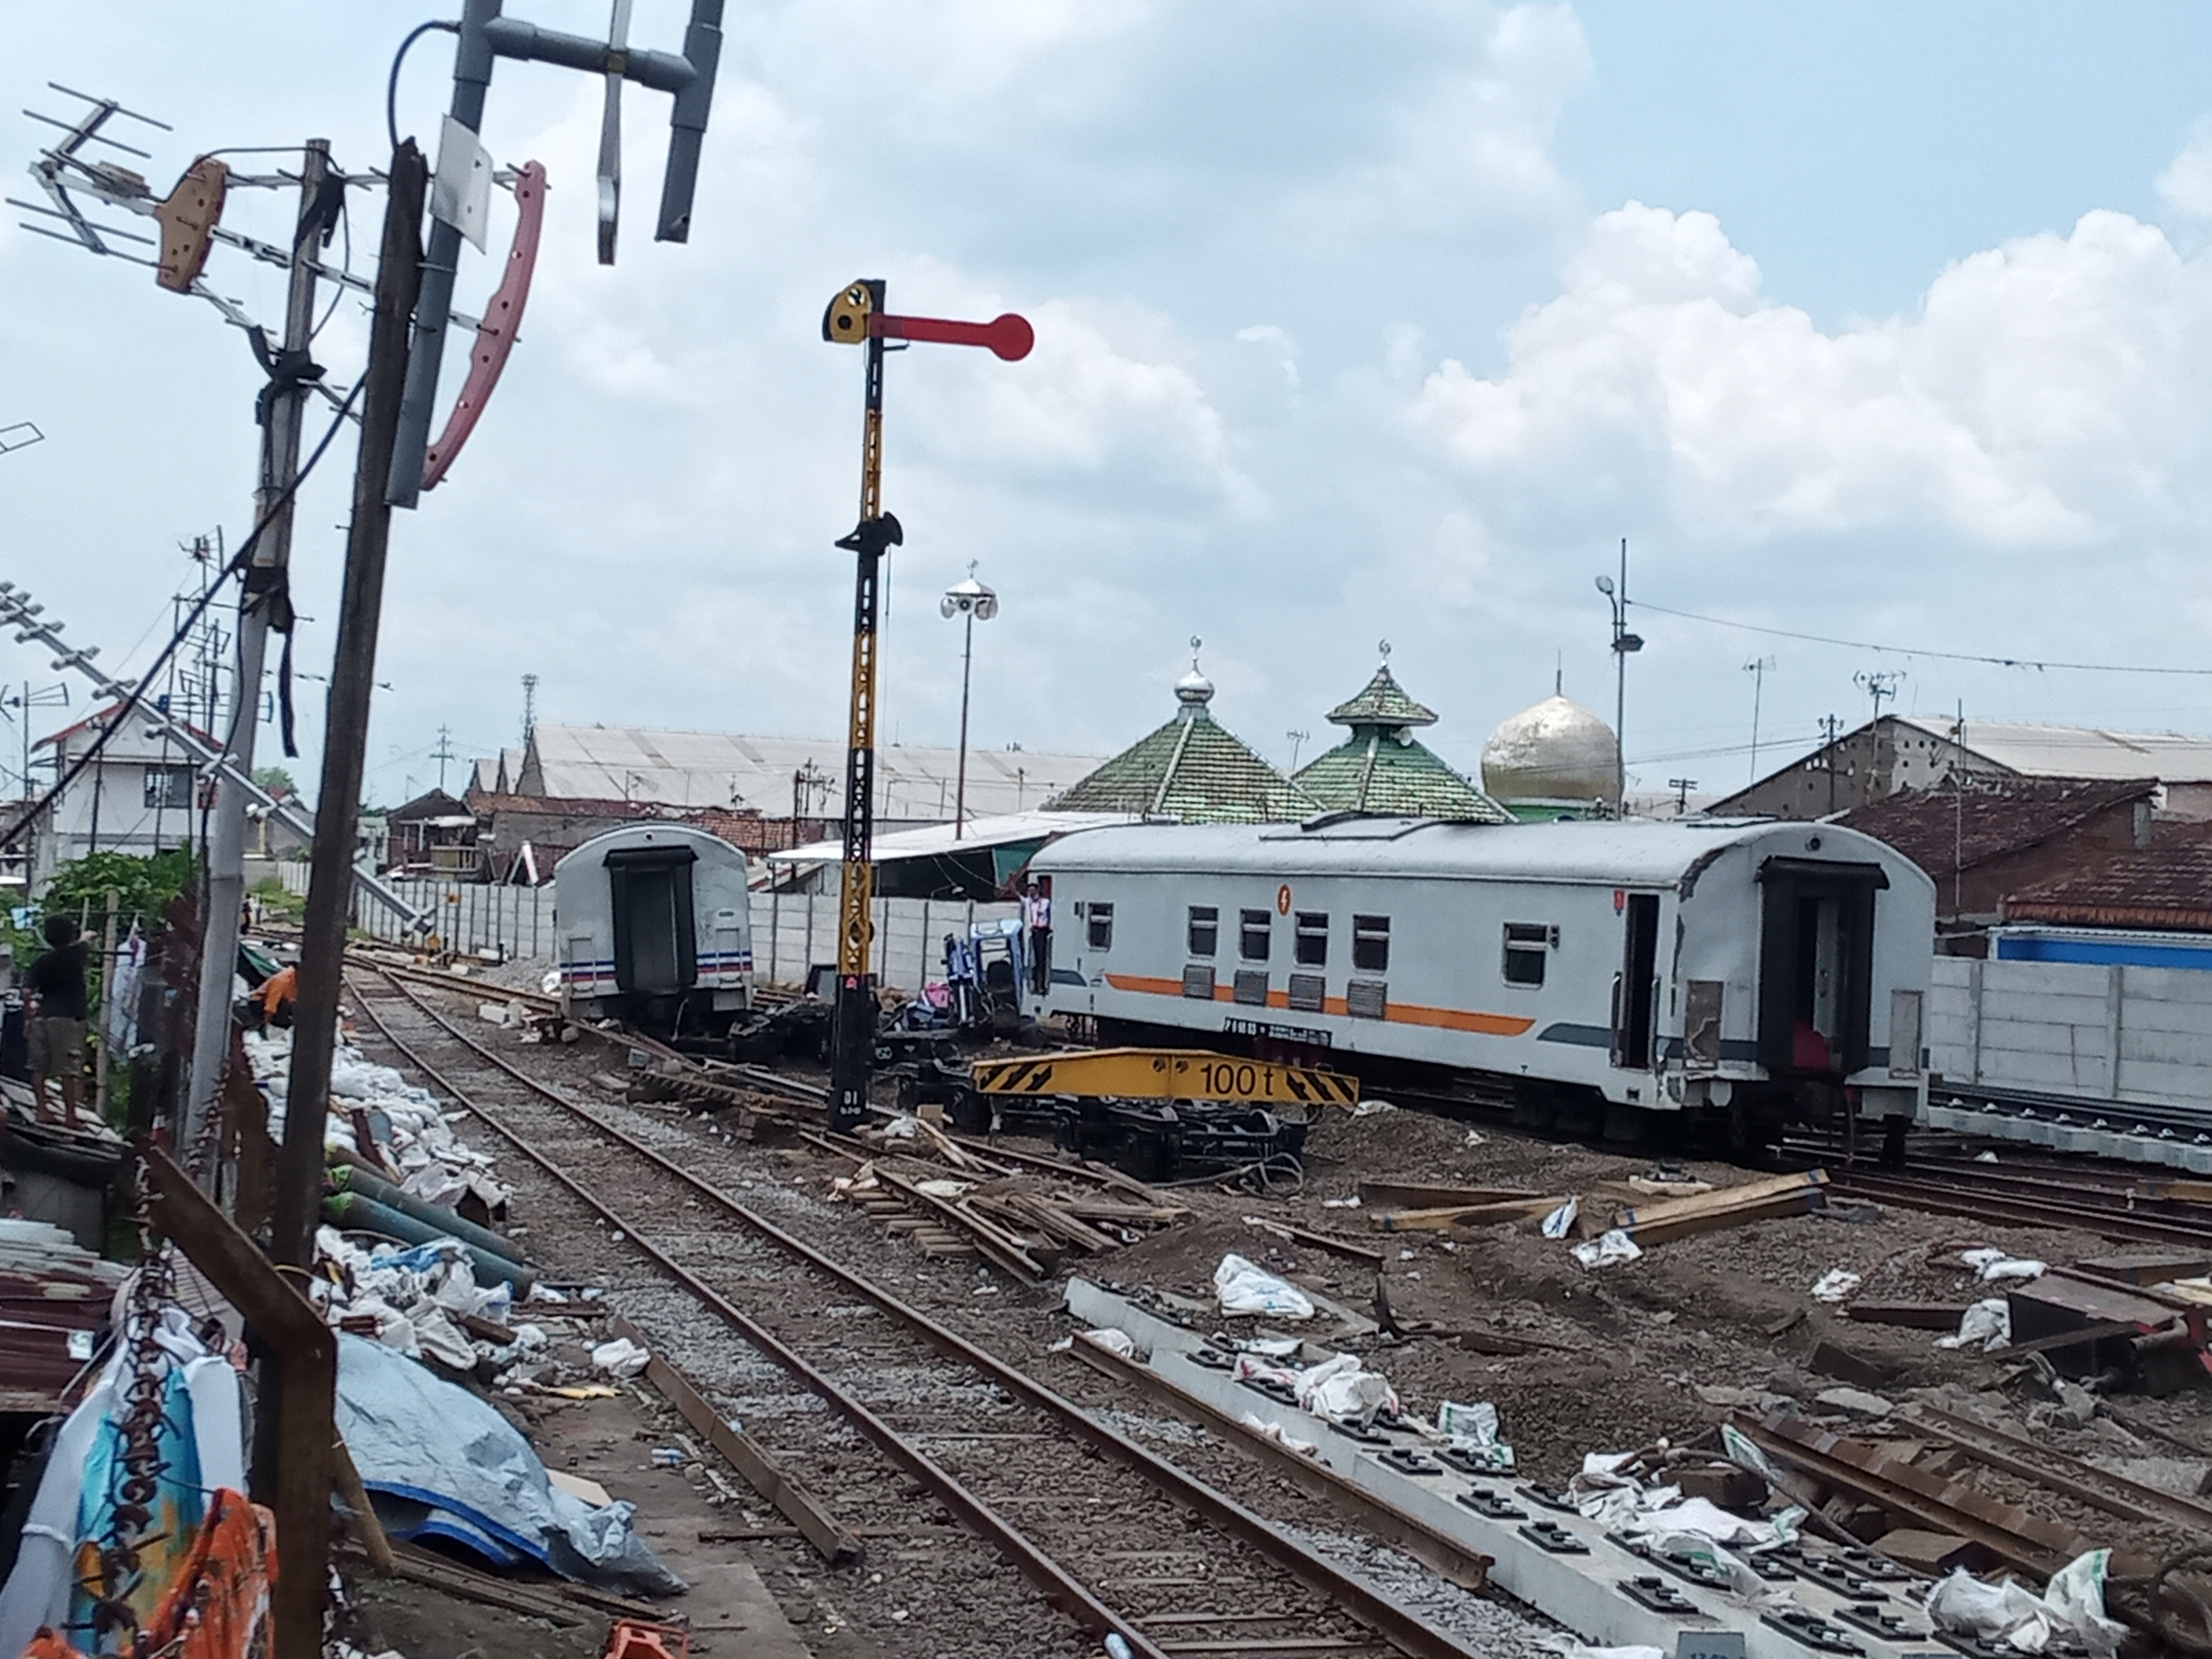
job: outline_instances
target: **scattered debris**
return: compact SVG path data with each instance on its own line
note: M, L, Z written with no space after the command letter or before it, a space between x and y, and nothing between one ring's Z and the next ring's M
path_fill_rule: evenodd
M1862 1275L1845 1269L1833 1268L1822 1274L1812 1287L1810 1294L1815 1300L1827 1304L1841 1304L1860 1287L1863 1282Z
M1228 1314L1263 1316L1298 1320L1312 1319L1315 1310L1313 1302L1300 1290L1233 1252L1224 1256L1213 1277L1221 1311Z

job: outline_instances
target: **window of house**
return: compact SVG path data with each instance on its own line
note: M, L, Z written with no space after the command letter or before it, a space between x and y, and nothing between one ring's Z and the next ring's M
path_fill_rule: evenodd
M1265 962L1269 958L1272 931L1272 913L1266 909L1244 909L1240 912L1240 956L1246 961Z
M1503 975L1507 984L1540 988L1544 982L1551 930L1545 925L1506 923L1504 927Z
M1384 973L1389 969L1390 918L1385 916L1355 915L1352 920L1352 966L1357 970L1368 973Z
M187 765L170 766L149 765L143 771L143 805L146 809L187 808L193 804L193 769Z
M1188 951L1193 957L1211 957L1217 954L1218 930L1218 907L1193 905L1188 910Z
M1087 945L1091 950L1104 951L1111 949L1113 933L1113 904L1092 900L1088 905L1085 915Z
M1300 912L1295 916L1294 960L1300 966L1320 967L1327 964L1328 939L1328 917L1327 914Z

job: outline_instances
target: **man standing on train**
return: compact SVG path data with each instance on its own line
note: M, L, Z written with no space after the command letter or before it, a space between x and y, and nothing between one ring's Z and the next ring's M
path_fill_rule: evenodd
M1027 932L1028 957L1032 993L1041 997L1048 993L1050 981L1050 945L1051 910L1050 877L1034 879L1026 888L1023 902L1023 919Z

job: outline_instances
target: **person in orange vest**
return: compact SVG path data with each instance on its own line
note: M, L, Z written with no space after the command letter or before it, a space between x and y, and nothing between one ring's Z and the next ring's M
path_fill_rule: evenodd
M261 987L258 995L264 1025L288 1029L292 1024L294 1006L297 994L297 974L295 967L288 964L269 977Z

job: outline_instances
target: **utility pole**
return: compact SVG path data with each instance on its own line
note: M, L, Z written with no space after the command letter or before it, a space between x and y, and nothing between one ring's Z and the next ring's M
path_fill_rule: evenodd
M428 171L412 139L403 142L392 158L363 394L362 425L330 690L308 895L303 920L287 1110L272 1221L272 1257L280 1263L307 1268L322 1178L325 1122L339 996L386 559L392 511L385 496L407 365L408 320L417 296L422 255L420 236Z
M287 580L305 405L310 381L320 374L308 362L317 295L315 260L324 228L332 222L325 185L333 177L328 140L311 137L306 144L279 367L261 404L262 442L255 521L264 526L242 587L230 725L223 752L237 772L252 772L268 636L272 626L289 636L293 620ZM182 1146L197 1147L230 1053L231 988L242 921L247 796L218 770L209 830L206 914ZM203 1182L214 1182L213 1161L200 1171Z
M449 726L441 724L439 729L439 741L428 756L439 763L438 790L443 793L446 785L447 763L458 757L451 744Z
M31 710L39 707L69 706L70 697L67 684L58 682L35 688L26 679L18 690L0 695L0 715L12 709L21 740L21 776L23 797L27 800L34 796L31 778Z
M1770 656L1754 658L1743 665L1743 671L1753 675L1754 682L1754 694L1751 738L1749 781L1755 783L1759 779L1758 762L1761 700L1762 700L1764 672L1776 666L1776 659Z
M1628 544L1625 536L1620 541L1619 586L1609 576L1601 574L1595 578L1596 589L1607 599L1611 609L1613 630L1611 647L1616 659L1616 718L1614 730L1616 751L1614 811L1616 819L1625 817L1625 680L1626 656L1641 650L1644 641L1627 629L1627 590Z
M1832 714L1823 719L1821 724L1824 734L1823 751L1826 757L1826 769L1828 779L1828 811L1832 816L1837 809L1837 756L1835 750L1841 723L1839 718Z
M1677 778L1668 780L1668 787L1676 792L1677 817L1686 815L1686 798L1689 791L1697 787L1698 780L1685 778Z
M879 278L851 283L830 301L822 323L824 340L865 347L864 408L860 522L835 544L856 555L856 577L838 939L838 986L833 1018L832 1060L828 1115L832 1130L849 1130L866 1116L877 1009L870 967L874 764L878 712L879 587L883 556L902 541L902 528L881 505L883 371L887 338L983 346L1009 362L1025 357L1034 344L1034 331L1024 319L1008 313L985 325L891 315L885 309L886 283Z

